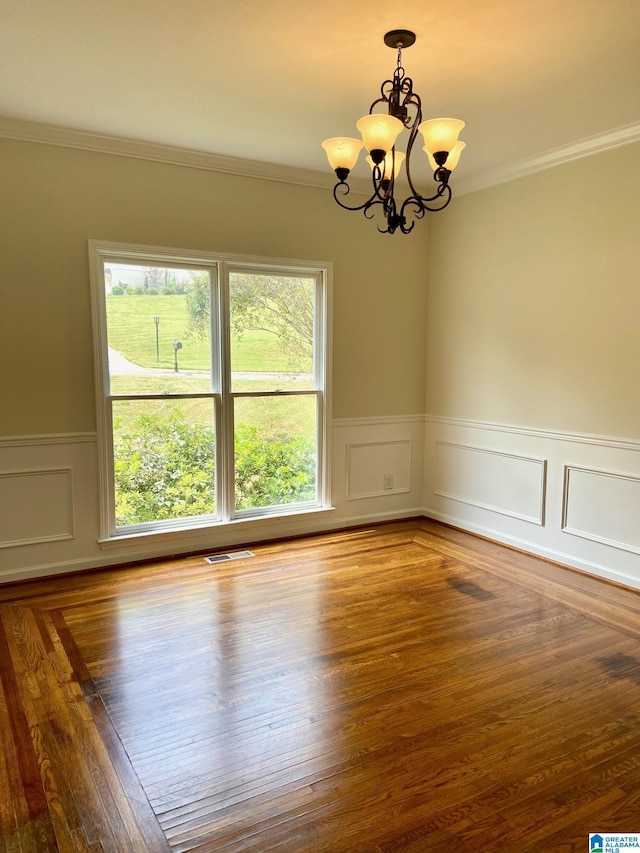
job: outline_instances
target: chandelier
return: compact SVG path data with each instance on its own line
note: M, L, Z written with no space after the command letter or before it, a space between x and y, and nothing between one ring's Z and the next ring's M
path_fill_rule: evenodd
M381 87L381 96L371 104L369 114L359 119L356 125L363 139L340 137L324 140L322 144L331 166L335 171L338 181L333 190L334 199L342 208L355 211L362 210L366 217L372 219L377 211L382 210L386 223L385 229L377 225L380 232L393 234L398 228L405 234L412 230L416 220L424 217L426 211L443 210L450 202L452 193L449 184L450 174L457 164L465 143L458 140L458 135L464 126L464 121L450 118L441 118L422 121L421 99L413 90L413 81L405 73L402 63L402 50L414 44L417 36L408 30L393 30L384 35L384 42L389 47L397 49L397 66L393 74L393 79L384 81ZM342 200L351 192L347 180L363 146L368 152L367 160L372 170L373 191L368 200L357 206L350 206ZM422 196L415 188L411 174L411 154L418 133L422 134L425 143L424 148L437 186L433 196ZM399 205L394 196L395 186L403 161L411 194ZM405 153L396 150L396 139L405 128L410 131ZM386 105L387 113L373 112L378 105Z

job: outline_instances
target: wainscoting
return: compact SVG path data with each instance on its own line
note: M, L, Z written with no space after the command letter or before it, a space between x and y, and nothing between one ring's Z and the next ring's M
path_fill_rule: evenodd
M507 425L426 416L425 429L424 515L568 565L640 589L640 441L521 428Z
M72 472L70 468L43 468L39 469L0 473L0 505L6 508L0 517L0 548L48 542L74 538L75 513L73 503Z
M331 448L332 508L311 513L289 514L263 520L239 521L222 525L179 530L151 536L143 535L100 544L97 442L95 433L25 436L0 439L0 583L203 550L219 550L254 542L314 533L395 518L419 516L422 511L423 444L424 418L417 416L333 421Z
M424 418L419 416L333 420L333 458L332 491L335 506L341 518L348 518L350 524L366 524L374 521L418 515L422 513L423 433Z
M91 559L97 552L97 488L96 437L93 432L4 438L0 440L0 580L12 580L86 568L100 563Z
M334 420L331 441L331 492L334 506L327 510L164 533L160 536L139 536L100 545L96 434L90 433L0 439L0 582L22 579L209 549L213 551L263 541L423 515L620 583L640 589L640 441L521 428L505 425L414 415L410 416Z

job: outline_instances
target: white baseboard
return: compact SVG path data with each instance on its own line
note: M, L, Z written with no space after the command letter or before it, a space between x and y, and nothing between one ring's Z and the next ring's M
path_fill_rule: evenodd
M584 572L631 588L640 590L640 580L633 576L584 559L579 559L570 553L556 550L542 546L525 539L506 534L499 530L479 524L472 523L433 509L423 508L422 514L427 518L444 523L456 528L511 547L524 552L533 554L557 564Z

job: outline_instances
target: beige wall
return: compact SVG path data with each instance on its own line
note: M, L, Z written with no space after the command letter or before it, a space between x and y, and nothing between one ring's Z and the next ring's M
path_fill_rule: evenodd
M640 509L640 281L640 145L629 146L456 199L448 210L416 225L413 235L379 235L371 222L338 209L328 191L34 143L0 140L0 515L0 579L9 580L335 528L422 513L576 567L640 588L638 516ZM334 262L334 298L332 492L334 508L330 512L213 526L150 540L99 545L97 455L95 429L87 238L181 248ZM35 503L25 513L16 496L32 488ZM384 478L392 471L396 488L384 490ZM607 436L627 437L636 441L611 441Z
M424 411L427 226L423 222L410 237L382 235L362 215L339 210L327 191L115 156L0 139L0 186L3 201L0 234L0 348L2 384L0 436L92 431L95 427L87 238L103 240L334 262L334 418L418 414Z
M640 148L636 143L456 199L448 210L431 220L427 344L426 411L432 415L481 420L515 425L614 436L640 438Z

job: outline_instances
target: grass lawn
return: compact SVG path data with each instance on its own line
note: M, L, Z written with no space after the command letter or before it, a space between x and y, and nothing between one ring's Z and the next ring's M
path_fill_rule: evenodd
M138 295L116 296L106 296L109 346L118 351L130 361L144 367L160 367L164 369L172 369L174 365L174 341L179 340L183 346L178 352L178 367L193 370L210 370L209 342L189 335L185 295ZM246 331L242 336L232 341L232 371L237 372L288 372L288 357L280 350L275 334L261 331ZM158 331L159 361L156 352L156 325L153 318L156 314L159 318Z
M187 335L188 321L185 295L129 295L106 297L109 346L121 353L128 361L143 367L169 371L169 375L113 375L111 382L111 394L183 394L211 392L209 343ZM236 422L257 424L267 437L279 438L315 434L315 397L296 397L292 398L275 398L239 399L236 404ZM114 401L114 414L121 432L136 431L135 422L141 414L161 414L165 417L178 408L189 422L213 426L213 400L189 399ZM287 373L288 360L279 347L275 333L248 331L232 344L232 371L240 373ZM312 383L307 379L291 377L283 379L233 379L233 392L247 391L311 389ZM184 346L178 352L178 372L174 374L174 340L180 340ZM156 328L153 315L159 315L158 335L160 360L156 360ZM203 371L202 376L189 376L181 371Z
M303 434L314 435L316 422L315 396L286 398L242 398L236 401L236 421L257 424L268 437L278 438ZM130 431L136 419L143 414L160 414L167 417L174 409L179 409L188 421L213 426L213 400L208 399L154 400L114 401L114 417L118 418L121 432ZM112 383L112 394L122 394L204 393L211 391L209 377L197 378L178 375L174 376L127 375L114 377ZM236 384L235 390L273 390L274 382L265 380L247 380ZM291 390L308 387L301 379L276 383Z

